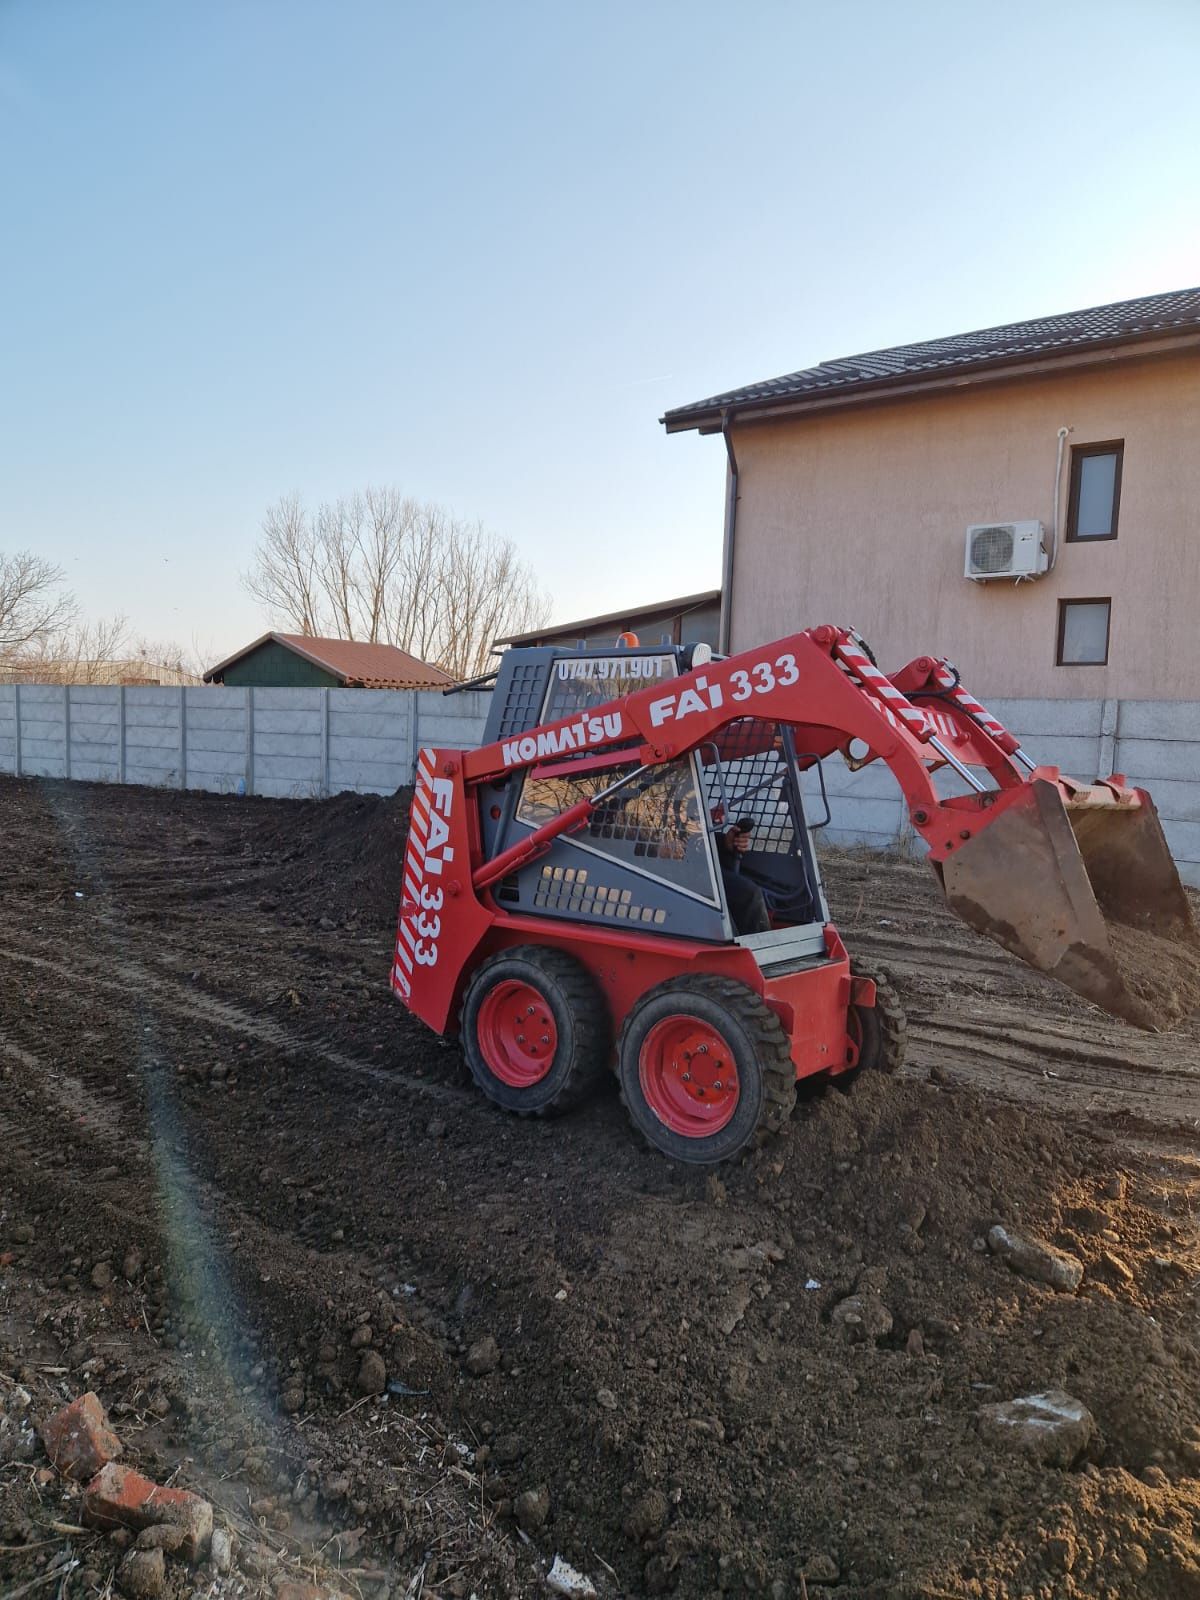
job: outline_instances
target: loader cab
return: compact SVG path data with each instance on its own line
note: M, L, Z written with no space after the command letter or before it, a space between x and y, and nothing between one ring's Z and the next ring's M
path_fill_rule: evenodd
M619 747L542 764L480 789L480 823L485 855L489 860L582 797L593 797L628 779L592 816L582 831L557 839L547 854L499 881L494 890L498 902L511 911L606 926L632 926L686 939L748 945L761 964L823 956L827 912L804 805L802 770L790 729L747 717L725 727L716 739L672 762L638 773L636 751L621 764ZM515 648L502 656L484 740L491 743L574 714L602 717L605 703L690 669L689 647L565 651L556 647ZM772 921L770 932L742 934L730 909L732 873L759 887ZM736 856L721 842L724 831L740 822L750 825L750 849Z

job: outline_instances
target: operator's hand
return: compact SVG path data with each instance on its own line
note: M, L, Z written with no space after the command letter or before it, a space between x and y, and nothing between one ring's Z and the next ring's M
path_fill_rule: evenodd
M741 831L735 827L731 827L726 832L726 838L735 852L743 854L750 850L751 838L749 833Z

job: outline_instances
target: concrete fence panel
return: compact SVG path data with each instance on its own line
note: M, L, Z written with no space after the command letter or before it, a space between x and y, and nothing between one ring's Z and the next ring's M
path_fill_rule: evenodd
M430 743L467 748L481 743L489 698L485 692L446 697L437 692L199 687L7 685L0 685L0 773L244 793L289 798L319 797L348 790L386 794L412 782L417 750Z
M0 684L0 773L144 784L298 798L352 791L387 794L411 782L418 750L428 744L467 748L480 744L489 700L487 692L445 696L435 691L113 687ZM1117 770L1153 790L1167 836L1186 881L1200 886L1200 702L1029 699L992 702L990 709L1020 737L1029 756L1087 780ZM832 843L919 850L896 780L882 762L852 773L836 755L822 765L831 818L821 837ZM803 781L812 816L819 816L819 782L814 771ZM942 772L937 779L941 793L962 792L961 780Z
M0 772L15 772L17 763L17 685L0 685Z
M1118 729L1121 739L1146 739L1191 742L1200 742L1200 702L1145 701L1132 700L1120 702Z
M74 779L98 781L120 781L120 770L122 716L120 688L98 686L72 686L69 691L69 775Z

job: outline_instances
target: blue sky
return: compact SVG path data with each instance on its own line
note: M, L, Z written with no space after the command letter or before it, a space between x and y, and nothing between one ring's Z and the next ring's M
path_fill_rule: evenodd
M0 549L32 548L58 561L91 614L124 610L142 633L227 652L265 625L239 586L265 506L292 489L312 500L387 481L511 536L540 574L562 619L717 583L724 475L719 440L665 436L656 419L666 407L840 354L1199 283L1200 7L1189 0L1031 4L570 3L406 4L367 0L0 0Z

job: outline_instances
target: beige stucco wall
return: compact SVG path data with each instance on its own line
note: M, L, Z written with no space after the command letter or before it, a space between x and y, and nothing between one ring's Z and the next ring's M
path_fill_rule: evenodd
M826 620L856 626L875 647L882 666L894 668L925 651L951 657L974 692L983 695L1194 699L1200 697L1200 358L1190 357L1135 363L792 420L740 425L733 432L741 477L730 637L735 651ZM1033 583L971 583L961 575L967 524L1035 518L1052 528L1057 428L1072 427L1069 445L1123 438L1125 443L1117 540L1067 544L1060 538L1056 569ZM1059 668L1055 662L1058 599L1112 597L1109 665ZM1070 457L1064 462L1060 532L1066 513Z

